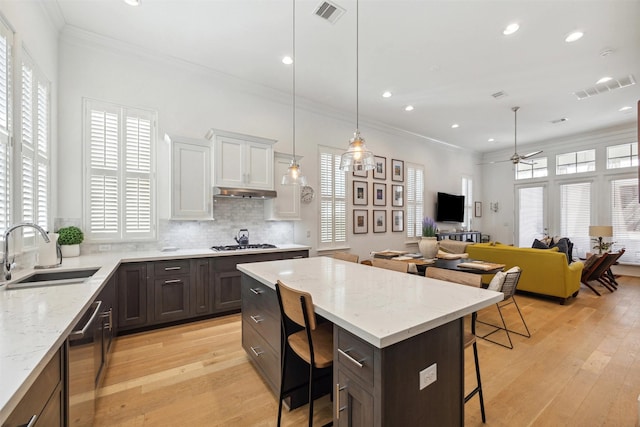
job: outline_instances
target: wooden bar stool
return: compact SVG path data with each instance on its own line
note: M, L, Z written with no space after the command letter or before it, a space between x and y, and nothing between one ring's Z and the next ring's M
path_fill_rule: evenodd
M278 279L276 289L281 314L283 335L282 344L282 363L277 426L281 426L282 401L291 392L308 384L309 392L309 426L313 426L313 381L316 371L326 371L324 375L332 375L333 353L333 326L330 322L318 323L316 317L311 295L309 293L296 290L287 286ZM290 389L285 389L285 384L288 348L309 365L309 382Z
M359 261L359 256L356 254L352 254L345 252L336 252L332 254L333 259L338 259L350 262L358 263Z
M470 400L474 395L478 394L480 403L482 422L485 423L486 419L481 379L478 354L477 346L476 327L477 312L473 312L471 319L471 332L465 331L463 335L463 344L465 349L472 345L473 350L476 374L477 386L464 397L464 403ZM480 274L476 274L456 271L434 267L427 267L425 274L426 277L438 279L469 286L481 287L482 278Z
M374 258L372 261L372 265L375 267L387 269L407 273L408 271L408 263L402 261L398 261L386 259Z

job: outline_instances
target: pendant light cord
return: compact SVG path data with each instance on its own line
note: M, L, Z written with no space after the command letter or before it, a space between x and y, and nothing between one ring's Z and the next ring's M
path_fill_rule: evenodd
M356 131L359 131L359 2L360 1L356 0Z
M520 107L515 107L513 108L514 114L514 153L517 154L517 112L519 108Z
M297 60L296 53L296 45L295 14L296 9L295 4L295 0L292 0L293 4L293 12L292 16L293 20L293 28L292 32L293 36L292 38L293 50L292 54L293 56L292 78L293 84L293 94L292 98L293 112L293 140L292 138L293 146L293 162L297 164L296 157L295 149L296 127L296 76L295 69Z

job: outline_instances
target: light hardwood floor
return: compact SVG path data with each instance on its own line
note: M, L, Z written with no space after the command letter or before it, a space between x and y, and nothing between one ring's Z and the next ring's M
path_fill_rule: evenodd
M638 426L638 397L640 393L640 278L621 277L619 290L612 294L605 290L600 298L583 287L576 299L563 306L553 301L520 295L516 296L532 335L530 340L513 334L514 349L510 350L479 339L479 353L487 415L487 426ZM277 402L250 363L242 348L240 314L118 338L97 407L95 426L272 426L276 424ZM477 396L465 404L465 426L482 426ZM316 402L314 424L322 425L331 419L331 401L326 397ZM284 425L297 426L306 424L307 410L305 406L283 415ZM469 389L475 382L472 353L469 349L465 361L465 383ZM480 318L487 321L498 316L494 306L480 312ZM506 311L508 324L518 327L511 305Z

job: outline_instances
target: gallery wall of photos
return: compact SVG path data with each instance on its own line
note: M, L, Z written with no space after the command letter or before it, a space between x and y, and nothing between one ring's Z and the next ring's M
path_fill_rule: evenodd
M353 223L353 234L367 234L370 230L374 233L386 233L389 229L393 232L404 232L405 226L405 184L404 161L395 159L388 160L384 157L375 156L375 168L370 171L362 170L353 172L352 185Z

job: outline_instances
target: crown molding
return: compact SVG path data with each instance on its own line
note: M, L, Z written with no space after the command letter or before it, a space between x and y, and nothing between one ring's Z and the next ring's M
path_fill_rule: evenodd
M40 0L38 2L45 14L49 19L51 23L58 32L62 30L67 24L63 14L60 8L57 0L51 1Z

